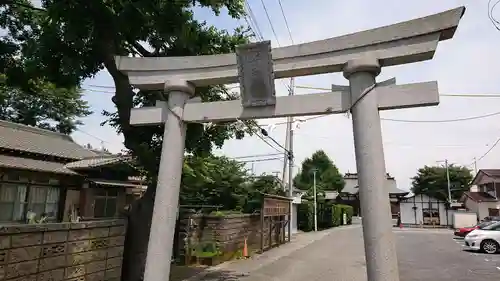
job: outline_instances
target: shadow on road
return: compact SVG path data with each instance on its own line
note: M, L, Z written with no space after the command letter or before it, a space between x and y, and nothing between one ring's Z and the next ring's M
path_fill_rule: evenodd
M243 277L248 276L247 274L243 274L238 272L234 272L227 270L219 270L209 269L208 267L194 266L177 266L173 265L171 269L170 280L173 281L202 281L200 280L207 281L239 281Z

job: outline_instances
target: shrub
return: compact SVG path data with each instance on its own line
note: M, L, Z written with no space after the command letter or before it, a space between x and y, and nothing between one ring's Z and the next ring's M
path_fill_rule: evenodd
M314 206L312 202L306 202L304 203L303 203L298 206L297 219L298 229L306 232L314 230Z
M341 225L344 223L343 220L343 216L345 213L346 217L346 224L351 224L352 222L353 209L352 206L340 204L336 204L338 205L335 205L335 219L337 223L336 226Z
M213 211L208 215L222 217L230 215L244 214L240 211L232 210L222 210L218 211Z
M325 229L338 226L343 225L343 215L346 214L346 223L351 225L352 221L353 208L348 205L339 204L335 204L328 202L318 202L317 207L317 217L318 229ZM298 210L297 219L298 225L298 229L306 232L314 230L314 202L306 202L299 205Z

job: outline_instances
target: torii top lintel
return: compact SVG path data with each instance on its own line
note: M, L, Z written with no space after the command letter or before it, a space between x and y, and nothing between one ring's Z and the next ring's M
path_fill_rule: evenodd
M452 38L460 20L465 11L465 7L460 7L448 11L400 23L328 39L273 49L272 54L275 78L281 78L311 75L335 72L340 72L346 62L352 59L366 56L378 58L381 66L388 66L404 64L432 59L439 41ZM131 84L141 89L159 90L164 88L164 82L174 78L188 81L197 86L238 83L238 75L236 57L234 53L227 54L181 57L152 57L144 58L116 57L117 68L129 76Z

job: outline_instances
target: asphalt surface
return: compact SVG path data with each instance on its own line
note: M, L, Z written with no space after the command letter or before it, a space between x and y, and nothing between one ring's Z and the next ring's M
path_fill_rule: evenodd
M200 279L192 280L217 281L221 280L244 281L331 281L366 281L366 267L362 239L362 233L360 225L330 230L314 241L310 241L301 248L286 250L293 245L286 245L268 252L261 258L240 261L228 264ZM441 281L500 281L500 254L490 255L465 251L463 246L463 241L454 239L451 231L446 230L394 229L397 241L400 281L436 280Z
M500 254L492 255L466 251L464 244L462 239L454 239L451 231L441 230L415 230L409 229L401 231L395 231L398 244L398 257L401 280L408 281L439 280L446 281L450 280L461 281L487 281L500 280Z

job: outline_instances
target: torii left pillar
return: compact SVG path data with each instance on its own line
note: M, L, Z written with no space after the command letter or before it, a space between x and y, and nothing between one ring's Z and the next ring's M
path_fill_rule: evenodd
M164 111L164 131L157 185L154 202L154 207L148 245L148 249L144 275L144 280L169 280L173 241L175 232L175 226L178 209L180 187L183 164L186 132L187 127L185 122L182 119L184 107L190 97L194 95L195 91L195 87L187 81L168 81L165 83L164 94L168 101L165 106L169 106Z

